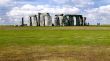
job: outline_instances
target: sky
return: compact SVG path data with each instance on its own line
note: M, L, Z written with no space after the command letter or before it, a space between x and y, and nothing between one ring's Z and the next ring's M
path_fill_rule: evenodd
M0 0L0 25L6 25L19 24L21 20L21 17L24 17L26 21L27 19L28 21L28 16L30 16L39 13L37 12L48 13L46 12L53 14L63 14L61 13L68 14L74 14L78 15L79 14L84 16L87 17L87 22L89 22L89 23L94 25L95 24L99 23L104 24L110 24L110 0Z

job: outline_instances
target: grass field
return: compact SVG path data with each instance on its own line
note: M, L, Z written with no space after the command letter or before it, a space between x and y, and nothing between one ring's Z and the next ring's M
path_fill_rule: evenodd
M110 61L110 27L108 26L102 26L96 27L98 26L94 26L76 27L78 26L72 27L22 27L4 26L0 26L0 61Z

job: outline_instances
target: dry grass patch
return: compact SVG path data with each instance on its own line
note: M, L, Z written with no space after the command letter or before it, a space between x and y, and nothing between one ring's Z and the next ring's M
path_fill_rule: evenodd
M25 47L14 46L10 47L6 47L1 49L0 52L0 61L110 61L110 47L106 47L92 46L81 46L83 47L79 46L37 46Z

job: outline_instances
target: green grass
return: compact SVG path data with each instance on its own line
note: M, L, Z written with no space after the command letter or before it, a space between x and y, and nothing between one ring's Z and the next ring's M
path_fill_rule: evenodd
M110 30L109 32L110 27L1 27L0 32L0 45L2 46L17 45L23 45L27 46L32 45L80 45L78 46L83 45L97 46L102 46L102 45L106 46L110 45Z
M108 26L92 26L76 27L78 26L72 27L22 27L4 26L0 26L0 61L110 61L110 27Z

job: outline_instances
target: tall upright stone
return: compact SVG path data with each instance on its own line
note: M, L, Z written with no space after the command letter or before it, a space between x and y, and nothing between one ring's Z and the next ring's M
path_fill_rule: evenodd
M58 15L55 15L55 26L60 26L60 21Z
M36 22L36 26L38 26L38 22L37 15L36 16L35 14L34 19Z
M59 16L60 26L63 26L63 14L60 14Z
M80 26L80 17L78 16L76 16L76 26Z
M32 26L32 17L30 15L30 26Z
M72 15L70 15L69 18L70 26L74 26L74 20Z
M83 22L84 24L83 18L82 14L81 16L80 14L80 25L83 26L84 26Z
M52 26L52 17L48 12L48 26Z
M43 16L43 18L44 22L43 20L44 24L43 23L44 27L46 22L45 20L45 16Z
M38 13L38 26L40 26L40 19L41 13Z
M22 16L22 22L21 26L24 26L24 18Z
M45 26L52 26L52 19L49 13L46 13L45 18Z
M83 18L83 22L84 26L88 24L86 24L86 19L88 18L84 17Z

